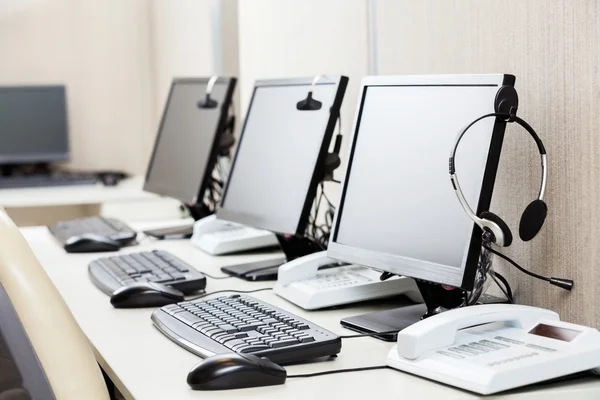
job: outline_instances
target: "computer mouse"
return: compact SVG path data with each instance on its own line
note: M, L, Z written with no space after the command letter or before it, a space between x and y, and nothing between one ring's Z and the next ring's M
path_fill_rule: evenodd
M138 282L125 286L118 289L111 295L110 302L116 308L134 308L157 307L161 307L165 305L181 302L185 300L184 295L181 291L164 284L153 282Z
M119 242L104 236L93 234L83 234L71 237L65 241L64 246L65 251L69 253L79 253L100 252L117 251L121 248L121 244Z
M285 383L287 375L286 370L282 367L265 358L261 358L250 354L227 353L216 355L205 359L192 368L187 377L187 382L192 389L197 390L220 390L235 389L264 386L277 385Z
M102 182L104 186L116 186L120 181L124 179L128 176L127 174L123 172L113 171L106 171L98 173L98 177Z

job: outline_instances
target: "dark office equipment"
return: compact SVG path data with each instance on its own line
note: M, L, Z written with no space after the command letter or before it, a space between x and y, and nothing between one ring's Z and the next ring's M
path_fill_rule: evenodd
M148 230L144 231L144 234L159 239L167 239L190 238L193 233L193 228L192 224L187 226L182 226L162 228Z
M119 288L138 282L154 282L168 285L186 294L201 290L206 287L206 280L205 276L180 259L165 251L156 250L151 252L141 252L103 258L92 261L87 268L92 282L106 294L111 295Z
M104 242L108 243L108 240L116 242L120 246L128 245L134 241L137 235L135 231L124 223L116 219L96 216L58 222L48 227L51 232L65 247L68 241L70 246L78 246L81 244L75 244L81 241L92 241L95 235L106 238ZM87 235L94 235L86 238L77 239Z
M82 253L105 252L119 251L122 245L117 241L106 236L97 235L97 234L86 233L79 235L69 237L64 243L64 248L67 253Z
M275 258L261 261L221 267L221 271L225 273L240 278L251 281L257 281L276 280L277 278L279 266L286 262L286 258Z
M362 333L374 334L384 332L397 331L394 333L384 333L373 336L386 341L397 341L397 332L413 324L421 318L426 313L427 309L424 304L415 304L407 300L407 304L400 308L379 312L369 313L361 315L344 318L341 321L341 325L349 329Z
M106 186L115 186L122 180L128 177L128 174L120 171L103 171L101 172L97 172L98 179Z
M159 307L184 301L184 296L182 292L167 285L155 282L148 282L135 282L117 289L112 295L110 299L111 304L116 308L132 308Z
M54 86L20 86L0 87L0 152L0 165L30 164L47 163L69 160L68 122L66 92L65 87L61 85Z
M82 173L57 172L53 173L37 173L25 175L20 175L0 176L0 189L26 188L49 187L70 186L89 185L93 185L99 182L98 174L90 173Z
M233 352L255 355L259 357L266 357L272 361L281 364L298 362L337 354L341 349L341 339L336 335L315 324L269 304L248 296L233 295L211 299L193 300L163 307L153 313L152 318L155 326L165 335L179 345L202 357Z
M209 78L181 78L173 80L145 177L144 190L177 199L187 205L195 220L213 213L216 205L207 195L216 185L213 174L219 155L228 155L231 148L222 149L222 136L228 136L233 128L233 118L230 114L231 103L236 82L236 78L218 77ZM227 140L227 146L233 145L233 140Z
M192 389L197 390L222 390L266 386L284 384L286 380L287 374L286 370L280 366L265 358L261 358L254 355L241 353L227 353L225 354L220 354L207 358L199 363L188 373L187 382Z

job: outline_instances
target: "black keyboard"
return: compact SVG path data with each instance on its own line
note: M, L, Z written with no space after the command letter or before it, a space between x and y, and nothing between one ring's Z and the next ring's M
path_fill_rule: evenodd
M107 237L118 242L122 245L128 245L136 239L137 233L131 228L123 222L113 218L97 217L89 217L58 222L48 227L51 232L63 245L69 238L86 234L92 234Z
M92 185L98 183L99 181L98 175L93 173L52 173L50 174L42 174L22 175L3 177L0 178L0 189L17 188L51 187L62 186L87 185Z
M88 267L89 274L93 283L104 292L110 295L118 288L137 282L156 282L169 285L187 294L204 289L207 285L205 276L183 261L168 252L156 250L151 252L142 252L101 258L91 262Z
M182 347L204 358L217 354L234 352L251 354L261 357L266 357L277 363L293 363L336 354L341 351L341 340L339 336L297 316L269 304L248 296L233 295L214 299L189 301L162 307L152 313L152 320L157 328L169 338Z

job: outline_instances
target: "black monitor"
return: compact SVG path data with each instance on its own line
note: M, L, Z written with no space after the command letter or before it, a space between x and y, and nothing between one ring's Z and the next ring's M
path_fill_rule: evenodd
M26 400L31 399L55 399L52 390L33 348L4 288L0 284L0 399Z
M247 114L217 216L223 219L281 234L303 236L307 225L311 206L316 195L318 185L324 176L325 160L338 118L348 79L343 76L321 76L312 87L314 78L260 80L255 83ZM318 110L300 110L299 102L306 99L310 90L314 99L322 104Z
M328 251L329 257L343 261L360 264L393 274L406 276L437 284L472 290L481 248L481 231L464 213L453 191L448 172L448 157L457 134L469 123L480 116L494 111L495 96L502 85L514 85L514 76L498 75L453 75L368 77L363 80L355 121L348 165ZM477 214L489 208L506 123L498 120L488 119L474 126L471 133L464 137L456 162L461 164L461 182L469 203L477 206Z
M65 86L61 85L53 86L8 86L0 87L0 165L32 164L65 161L69 161L69 144L67 106Z
M217 77L219 78L179 78L173 80L145 177L144 190L177 199L186 204L203 204L206 191L211 183L214 168L221 150L222 138L230 121L229 114L236 82L235 78ZM207 102L207 90L210 82L210 88Z

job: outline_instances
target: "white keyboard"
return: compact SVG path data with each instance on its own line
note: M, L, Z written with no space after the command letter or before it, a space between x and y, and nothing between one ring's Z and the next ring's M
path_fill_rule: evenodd
M279 242L276 236L272 233L268 231L248 227L232 225L223 230L207 233L197 238L193 238L192 243L207 253L213 255L220 255L234 253L278 246Z

